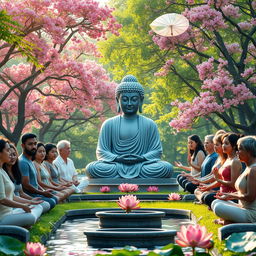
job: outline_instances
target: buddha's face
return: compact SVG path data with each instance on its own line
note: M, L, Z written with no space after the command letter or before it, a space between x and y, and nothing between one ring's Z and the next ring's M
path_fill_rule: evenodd
M127 115L131 115L136 114L141 103L141 101L139 93L135 92L130 92L128 93L121 93L119 97L118 102L120 106L123 113Z

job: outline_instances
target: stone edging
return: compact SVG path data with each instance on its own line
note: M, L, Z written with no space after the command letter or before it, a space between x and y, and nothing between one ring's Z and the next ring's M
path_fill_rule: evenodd
M94 217L96 212L98 211L111 210L115 210L118 208L93 208L91 209L87 209L69 210L65 212L65 213L59 220L52 224L52 228L51 232L48 233L41 236L41 243L45 244L56 230L58 229L63 222L69 219L73 219L83 217L87 218L90 217ZM176 209L160 208L143 208L143 210L155 210L164 211L167 215L169 217L175 217L179 216L180 219L181 215L184 219L190 219L193 221L197 220L191 210Z

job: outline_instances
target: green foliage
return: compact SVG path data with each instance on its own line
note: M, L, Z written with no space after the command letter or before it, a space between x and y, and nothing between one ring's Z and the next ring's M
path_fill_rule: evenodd
M13 256L21 255L23 254L24 244L17 239L7 236L0 235L0 253L2 253L4 255L15 255Z
M17 47L21 54L37 67L38 67L42 68L43 66L39 64L37 60L34 56L33 53L34 48L35 50L35 45L28 41L24 39L24 36L20 24L14 20L13 20L12 16L8 15L6 11L4 10L0 10L0 40L2 40L8 43Z
M228 250L235 252L250 252L254 250L256 251L256 232L241 232L239 233L234 233L230 235L226 241L226 246Z

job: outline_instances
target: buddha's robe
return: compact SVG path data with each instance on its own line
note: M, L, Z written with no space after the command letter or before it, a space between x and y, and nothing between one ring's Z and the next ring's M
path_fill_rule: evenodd
M158 178L171 177L173 168L171 164L165 161L161 161L160 159L162 152L162 148L158 131L157 126L152 120L140 115L139 115L137 120L138 124L138 131L134 137L127 139L120 139L120 129L122 116L116 116L107 120L103 123L99 137L96 153L98 161L89 163L86 167L87 175L94 178L135 178L139 177L144 178ZM114 161L117 156L118 156L128 154L133 154L143 156L146 160L142 162L134 164L127 164L119 163Z

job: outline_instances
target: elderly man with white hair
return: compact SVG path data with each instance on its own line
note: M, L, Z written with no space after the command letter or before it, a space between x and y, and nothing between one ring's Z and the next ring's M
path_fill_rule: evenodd
M88 180L82 180L80 183L77 178L77 174L76 169L73 162L69 157L71 152L71 149L70 142L66 140L62 140L57 143L57 149L59 154L57 158L53 162L58 169L60 173L60 178L71 183L76 193L79 193L83 191L85 187L89 184Z

